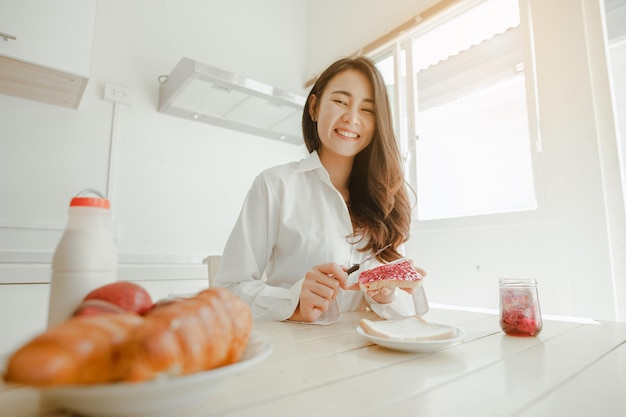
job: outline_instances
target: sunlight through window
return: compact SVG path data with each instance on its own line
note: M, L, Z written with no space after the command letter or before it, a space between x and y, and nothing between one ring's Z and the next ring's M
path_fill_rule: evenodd
M424 23L410 37L412 64L403 73L414 73L415 95L406 90L406 79L398 80L412 106L401 100L398 105L403 109L393 114L399 118L407 108L414 108L415 134L407 134L405 121L400 121L399 134L403 140L402 150L407 160L416 159L408 168L415 170L413 184L418 193L417 220L428 220L510 212L537 209L535 194L522 45L522 37L517 0L489 0L480 2L465 2L453 12ZM394 99L396 81L393 56L388 55L378 61ZM414 156L407 152L407 143L417 138Z

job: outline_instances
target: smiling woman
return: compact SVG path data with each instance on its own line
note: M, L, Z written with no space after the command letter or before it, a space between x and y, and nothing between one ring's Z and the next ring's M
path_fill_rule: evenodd
M216 283L227 287L251 305L255 318L260 319L331 323L338 320L343 312L363 309L368 305L383 316L391 311L401 315L422 314L428 309L423 290L418 289L413 296L407 291L394 291L387 288L368 291L352 285L358 277L354 273L348 282L347 266L361 261L373 253L378 264L401 258L402 245L408 239L410 224L410 207L401 167L400 157L392 126L388 99L382 77L370 59L362 58L337 60L320 76L308 95L302 117L302 124L305 142L310 155L304 160L267 169L258 176L249 192L238 220L226 245ZM265 272L267 280L260 279Z
M336 112L328 114L330 126L338 126L345 129L353 124L365 133L373 129L371 143L363 153L353 153L355 162L340 161L336 164L330 161L325 166L331 170L331 181L336 185L349 185L352 195L350 201L351 216L357 227L361 227L372 234L371 238L378 242L369 244L370 249L383 248L388 242L389 238L376 232L385 229L380 222L379 210L383 217L394 221L391 232L404 231L390 240L399 244L408 238L408 221L410 217L409 203L404 181L398 145L393 129L390 106L385 85L381 74L368 58L358 58L353 60L347 59L337 61L317 80L309 95L303 116L303 129L308 150L318 152L323 159L334 133L323 123L321 128L316 119L325 100L337 104L327 106ZM397 259L397 257L388 257L384 250L380 256L387 261ZM345 172L339 172L343 165ZM364 135L365 140L369 143L369 139ZM344 92L350 88L350 94ZM328 140L329 144L324 143L324 139ZM343 120L337 121L338 116Z

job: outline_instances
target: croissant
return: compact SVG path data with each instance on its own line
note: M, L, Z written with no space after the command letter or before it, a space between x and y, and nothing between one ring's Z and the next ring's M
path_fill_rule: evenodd
M157 306L143 317L132 313L74 317L41 334L25 344L10 356L4 377L7 382L19 383L42 387L71 384L91 384L124 381L135 382L170 376L181 375L207 370L237 362L245 350L252 327L252 316L248 305L224 288L213 288L202 291L193 297L177 300Z

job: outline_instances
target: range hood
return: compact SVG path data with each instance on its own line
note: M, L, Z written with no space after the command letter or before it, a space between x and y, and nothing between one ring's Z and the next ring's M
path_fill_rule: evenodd
M301 116L306 97L285 91L184 57L168 76L160 76L159 112L195 121L219 126L294 144L302 144Z

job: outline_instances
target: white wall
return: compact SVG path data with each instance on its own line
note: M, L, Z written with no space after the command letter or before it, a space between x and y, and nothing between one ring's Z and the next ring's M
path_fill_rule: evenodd
M306 3L289 0L98 0L90 79L78 111L0 95L0 336L0 354L11 350L45 327L50 261L65 226L70 198L84 188L94 188L106 193L108 177L113 181L112 215L118 233L119 279L140 281L156 300L174 293L191 293L208 285L207 267L201 263L205 256L221 252L252 178L265 167L303 157L306 148L158 114L159 75L168 74L182 57L188 57L289 91L302 92L306 60ZM131 87L135 99L131 107L119 106L115 117L117 151L113 172L108 171L109 148L112 135L113 105L101 99L106 82Z
M418 15L422 11L438 3L441 0L393 0L389 1L377 0L308 0L307 5L308 36L307 41L307 80L317 75L332 62L337 59L352 54Z
M107 189L108 155L112 129L113 104L102 100L104 83L113 83L131 87L135 101L130 107L120 106L115 117L118 145L114 170L111 174L114 192L111 196L114 222L119 233L118 249L122 263L198 264L192 275L206 277L201 261L207 254L220 253L252 178L263 168L304 156L305 148L171 117L156 112L159 88L158 76L169 73L184 56L291 91L302 92L306 58L306 3L287 0L182 1L108 0L98 1L90 81L79 109L73 110L0 95L0 256L6 259L46 260L50 256L65 224L70 197L85 188Z

